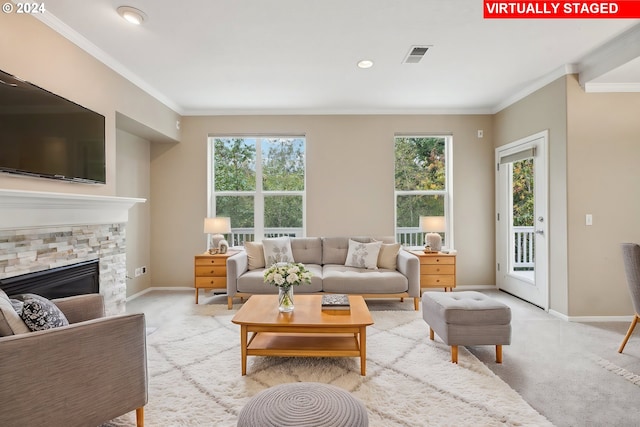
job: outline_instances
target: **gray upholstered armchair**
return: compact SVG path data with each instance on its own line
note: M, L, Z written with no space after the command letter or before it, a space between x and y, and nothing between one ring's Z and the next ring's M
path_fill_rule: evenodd
M635 313L627 333L618 350L621 354L634 329L640 317L640 245L633 243L623 243L621 245L627 282L631 298Z
M46 425L72 427L96 426L136 409L137 426L144 426L143 408L147 401L147 364L144 314L136 314L105 317L102 295L92 294L52 300L66 316L70 324L62 327L0 338L0 425L7 427L21 427Z

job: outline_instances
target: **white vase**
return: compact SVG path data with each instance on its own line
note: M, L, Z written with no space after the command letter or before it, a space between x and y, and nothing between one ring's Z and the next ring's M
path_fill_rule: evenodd
M280 312L292 312L294 309L293 286L287 287L278 287L278 308Z

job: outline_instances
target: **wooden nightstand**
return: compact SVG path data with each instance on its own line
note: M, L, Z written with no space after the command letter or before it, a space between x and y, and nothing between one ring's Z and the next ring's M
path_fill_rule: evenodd
M456 254L432 253L425 253L422 251L409 251L420 258L420 284L421 288L437 288L442 287L447 291L452 291L456 286Z
M195 303L198 305L199 289L222 289L226 291L227 285L227 273L226 262L228 258L238 253L240 251L229 251L224 254L218 254L212 255L207 252L195 256L194 263L194 276L195 298Z

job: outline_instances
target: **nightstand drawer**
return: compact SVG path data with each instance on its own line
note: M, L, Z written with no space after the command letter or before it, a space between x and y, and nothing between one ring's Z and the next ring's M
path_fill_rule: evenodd
M451 275L420 275L420 282L421 286L444 287L455 287L455 276Z
M195 259L195 265L198 266L213 266L211 265L220 266L225 266L226 268L226 263L227 257L205 257L201 258L197 257Z
M219 277L226 277L227 272L226 265L222 266L218 265L202 266L196 265L195 270L195 274L197 277L201 277L205 276L206 277L214 276Z
M434 265L451 264L455 264L455 257L451 256L430 256L428 257L420 257L420 263L423 264Z
M428 264L422 266L421 270L421 274L426 275L436 274L445 275L455 275L455 264L450 264L436 265Z
M196 277L195 280L196 288L226 288L227 284L227 277Z

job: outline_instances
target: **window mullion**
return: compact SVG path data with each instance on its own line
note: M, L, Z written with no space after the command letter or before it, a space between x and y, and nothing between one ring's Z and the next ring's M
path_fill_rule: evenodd
M264 202L263 181L262 158L262 138L256 138L256 190L254 202L254 217L255 241L261 241L264 237Z

